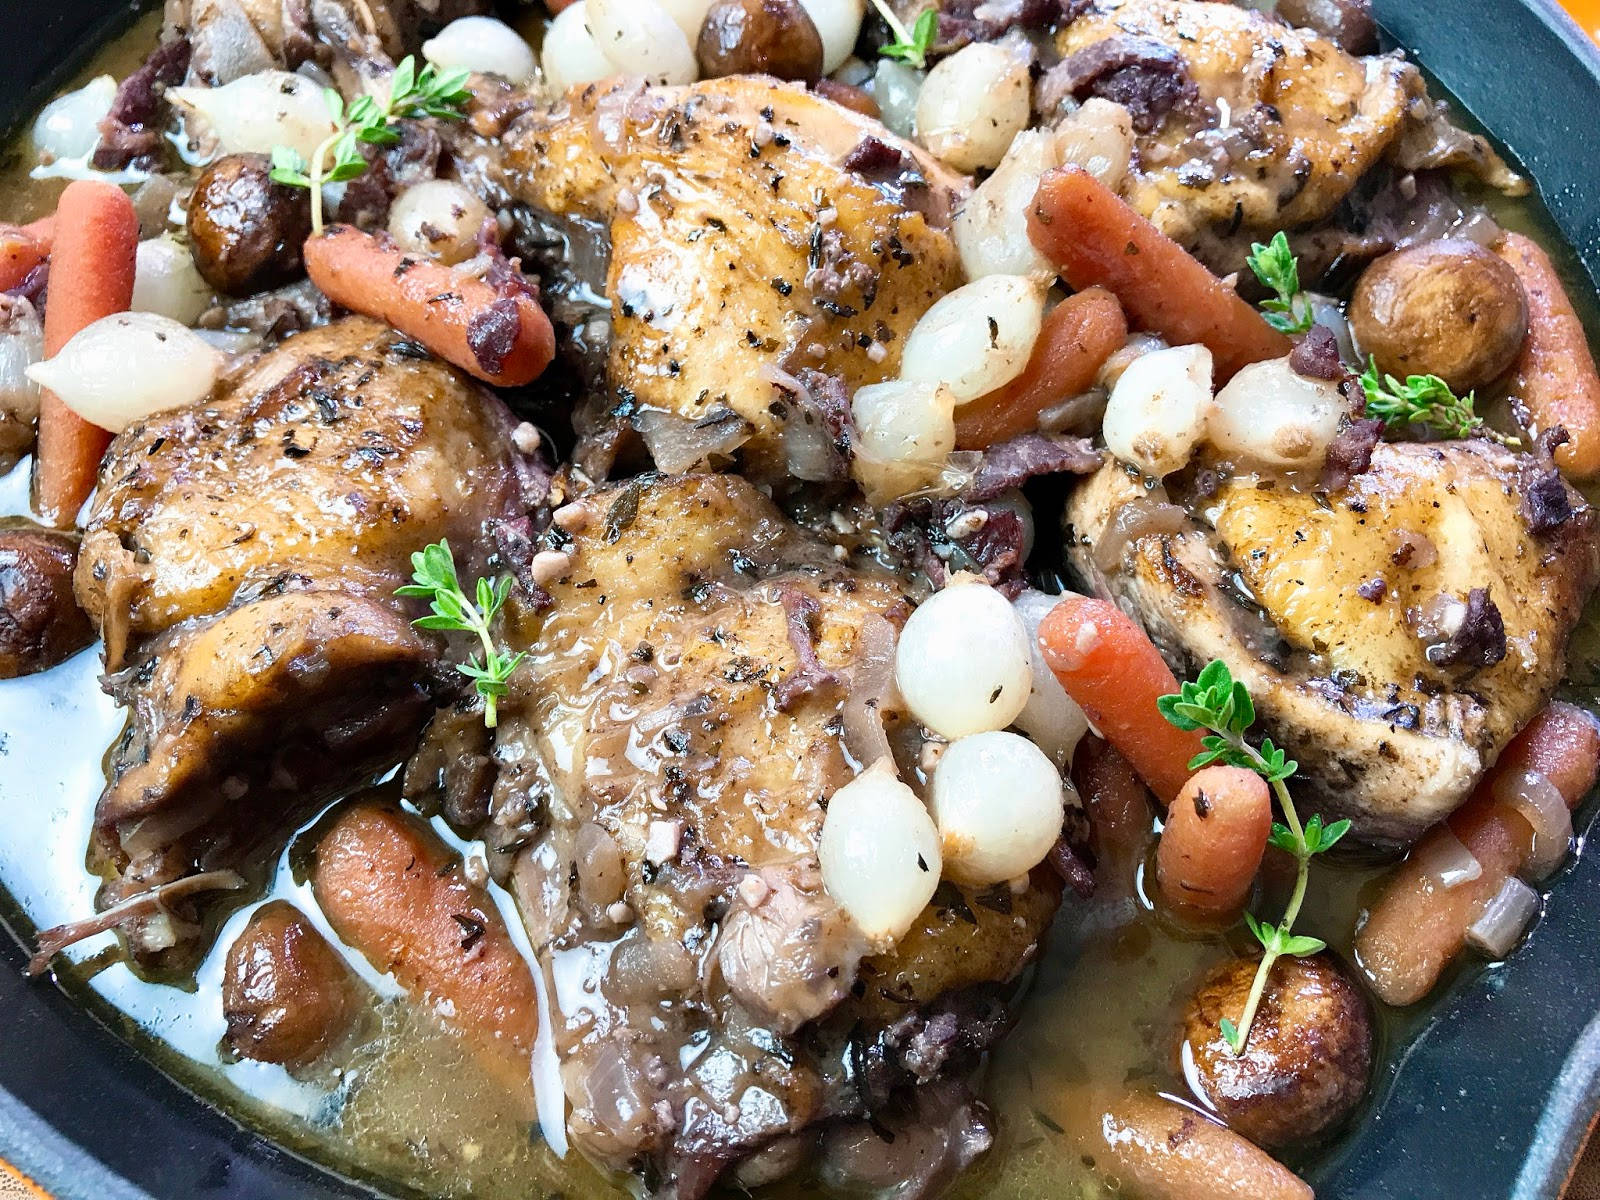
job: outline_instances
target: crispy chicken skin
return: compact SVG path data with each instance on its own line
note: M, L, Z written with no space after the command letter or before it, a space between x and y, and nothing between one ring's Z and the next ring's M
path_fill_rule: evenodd
M838 1077L851 1030L865 1039L941 997L1011 980L1030 957L1056 905L1060 885L1041 880L996 908L949 888L895 951L875 957L822 886L816 851L828 796L854 774L840 719L868 622L901 623L909 608L892 579L842 564L790 525L760 493L737 476L644 477L589 497L590 522L574 539L571 572L549 588L555 603L516 631L531 658L505 708L496 748L498 809L543 808L543 828L517 859L512 882L537 947L554 962L558 1042L577 1143L614 1167L650 1156L685 1195L696 1195L723 1166L821 1118L855 1116L861 1099ZM894 700L882 713L893 740L913 746L921 739Z
M635 413L664 412L694 423L729 412L749 424L745 462L759 474L781 473L771 371L814 368L841 376L850 389L895 376L903 337L925 310L959 280L958 260L947 225L967 183L869 119L794 85L749 75L710 80L679 89L613 82L577 89L551 112L530 114L506 134L505 185L515 199L547 213L609 222L611 251L605 290L613 305L608 380ZM882 144L875 165L844 165L866 138Z
M1262 731L1301 763L1296 785L1318 810L1355 819L1357 835L1375 841L1410 839L1459 805L1516 731L1544 705L1564 672L1567 641L1600 571L1600 546L1592 510L1569 488L1574 514L1556 530L1534 536L1521 509L1530 458L1476 441L1378 445L1370 469L1334 496L1252 476L1229 478L1179 533L1135 536L1110 568L1098 566L1094 548L1125 503L1148 496L1145 483L1119 465L1109 465L1079 487L1068 504L1069 554L1074 568L1138 617L1180 675L1191 674L1212 658L1223 658L1253 693ZM1504 657L1488 666L1444 663L1426 616L1441 595L1463 601L1482 588L1504 625Z
M1134 163L1124 189L1125 197L1169 236L1188 246L1203 232L1290 230L1328 217L1361 175L1379 161L1401 130L1406 111L1408 65L1391 57L1356 58L1308 30L1291 28L1265 14L1231 4L1180 0L1097 0L1089 13L1068 24L1057 37L1064 57L1116 40L1153 42L1177 55L1199 98L1174 108L1158 126L1137 136Z

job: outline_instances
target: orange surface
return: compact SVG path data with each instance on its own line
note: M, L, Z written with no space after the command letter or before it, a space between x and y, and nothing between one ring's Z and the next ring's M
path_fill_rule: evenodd
M1563 0L1564 5L1579 25L1598 41L1600 41L1600 0Z

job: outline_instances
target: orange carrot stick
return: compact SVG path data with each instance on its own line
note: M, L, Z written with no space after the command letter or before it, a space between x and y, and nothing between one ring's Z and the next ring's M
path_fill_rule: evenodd
M1178 692L1178 682L1151 641L1134 621L1108 601L1080 596L1065 596L1040 624L1039 639L1047 662L1060 683L1100 733L1125 757L1164 805L1170 805L1193 773L1187 764L1203 750L1199 733L1175 729L1159 712L1156 702L1160 696Z
M1312 1189L1287 1169L1243 1137L1185 1107L1145 1093L1133 1093L1106 1111L1100 1127L1104 1142L1095 1156L1145 1200L1290 1200L1312 1200Z
M62 193L56 215L56 234L51 252L51 273L44 327L46 357L55 355L71 337L96 320L128 309L132 295L139 222L131 201L120 188L96 180L71 182ZM43 521L61 528L71 525L94 485L99 464L112 435L73 413L48 389L41 396L34 490L34 506Z
M1529 325L1521 353L1513 367L1509 391L1524 400L1539 431L1562 425L1571 441L1556 450L1556 461L1563 471L1576 479L1591 479L1600 474L1600 377L1582 325L1549 257L1539 245L1524 235L1507 231L1495 250L1516 272L1528 299Z
M1523 869L1532 849L1533 829L1522 811L1496 797L1496 782L1516 772L1532 772L1551 782L1570 808L1578 806L1593 784L1600 765L1600 733L1588 715L1568 704L1553 703L1532 720L1505 749L1470 801L1422 839L1405 862L1394 870L1356 938L1356 958L1380 998L1394 1006L1411 1004L1427 995L1463 948L1467 931L1508 878ZM1475 878L1446 884L1438 867L1460 853L1451 840L1459 841L1477 862L1481 873Z
M532 291L506 296L482 279L408 253L349 226L333 226L305 243L304 258L308 276L332 301L350 310L377 318L416 339L434 353L484 382L501 386L528 384L542 372L554 356L554 330Z
M1045 172L1028 215L1029 239L1077 291L1099 284L1115 294L1133 325L1159 333L1172 345L1203 343L1213 352L1218 385L1249 363L1284 356L1292 349L1288 338L1268 326L1259 313L1196 260L1091 175L1076 166Z
M1092 287L1066 298L1048 313L1029 361L1020 375L998 389L962 407L956 414L957 448L982 449L1035 428L1044 409L1089 389L1105 359L1124 344L1128 325L1116 298L1101 287Z
M1272 802L1266 781L1253 771L1229 766L1210 766L1192 775L1171 807L1160 839L1157 855L1157 879L1164 899L1175 912L1207 920L1236 917L1249 893L1264 854L1272 824Z

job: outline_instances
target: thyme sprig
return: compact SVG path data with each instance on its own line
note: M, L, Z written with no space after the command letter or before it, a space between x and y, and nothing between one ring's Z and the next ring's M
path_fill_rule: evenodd
M1181 683L1179 693L1158 698L1158 708L1167 721L1183 731L1208 730L1201 742L1205 749L1188 764L1192 771L1216 762L1255 771L1264 777L1272 788L1285 821L1273 823L1268 842L1292 855L1296 863L1296 882L1281 920L1273 924L1246 913L1246 923L1265 951L1238 1022L1222 1018L1220 1031L1234 1054L1243 1052L1274 962L1283 955L1298 957L1314 954L1326 947L1321 939L1292 933L1306 895L1311 859L1336 844L1352 827L1348 819L1325 824L1320 814L1314 814L1302 825L1287 785L1299 766L1268 739L1263 739L1259 750L1243 737L1255 720L1255 707L1244 683L1233 679L1225 663L1215 659L1194 680Z
M1380 374L1374 356L1360 378L1366 402L1367 415L1380 419L1388 426L1424 426L1452 438L1484 436L1508 446L1521 446L1520 439L1502 434L1488 426L1476 412L1474 391L1458 398L1444 380L1435 375L1410 375L1402 382L1391 375Z
M1275 293L1274 297L1263 301L1260 306L1265 320L1272 328L1287 334L1306 333L1314 322L1310 304L1301 290L1296 256L1291 252L1286 234L1279 230L1267 244L1253 243L1246 263L1260 282Z
M497 701L509 692L508 680L527 653L510 654L496 645L490 628L507 600L512 580L506 575L495 581L480 577L470 598L460 584L452 553L445 539L411 555L414 583L396 589L397 596L428 598L432 612L411 622L421 629L470 632L478 636L484 652L481 660L474 654L455 669L474 682L475 689L485 702L484 724L491 729L497 726Z
M886 0L872 0L873 6L888 26L895 40L880 47L880 56L903 61L917 70L926 69L928 53L937 35L938 23L938 8L928 8L921 12L909 30Z

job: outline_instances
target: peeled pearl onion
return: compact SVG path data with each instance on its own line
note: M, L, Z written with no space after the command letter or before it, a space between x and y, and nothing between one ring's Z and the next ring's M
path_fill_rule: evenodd
M596 44L619 72L644 77L649 84L688 84L698 79L698 65L694 49L688 38L658 0L584 0L589 30Z
M1056 767L1037 746L1025 738L1009 732L986 732L958 739L945 750L936 767L930 791L930 809L941 838L945 874L960 882L975 885L992 884L1022 876L1043 860L1062 833L1066 786Z
M982 396L1011 381L1024 370L1040 332L1043 314L1043 287L1039 281L1022 275L986 275L943 296L927 310L908 335L903 347L901 377L945 384L961 405Z
M1035 248L1027 234L1026 215L1044 171L1060 165L1057 137L1050 130L1024 130L1015 137L995 172L979 185L953 222L953 234L966 276L972 280L995 274L1025 276L1047 283L1055 278L1056 268Z
M476 254L478 235L491 215L487 206L462 184L451 180L429 180L405 189L392 203L387 229L403 249L434 256L448 264L460 263Z
M1056 607L1061 598L1029 588L1024 590L1012 604L1023 622L1029 644L1032 683L1027 702L1013 723L1029 735L1038 746L1062 768L1070 763L1077 744L1088 730L1087 719L1081 709L1068 695L1046 663L1038 643L1038 630L1045 616Z
M287 146L308 160L334 128L320 86L304 76L275 69L244 76L219 88L187 87L170 88L166 94L192 121L197 118L202 130L191 129L189 133L207 132L217 140L220 154L255 152L268 154L276 144Z
M87 159L94 151L99 141L98 123L109 113L117 90L117 81L111 75L101 75L80 88L57 97L44 107L33 124L32 135L35 146L40 155L54 161Z
M812 19L823 45L823 73L830 74L839 68L851 54L858 39L865 14L865 0L800 0L801 6Z
M658 0L662 7L684 34L691 46L695 45L706 16L712 4L712 0Z
M858 388L852 400L855 441L852 471L871 503L882 504L932 483L955 446L954 397L947 387L924 381L894 380Z
M930 152L953 168L966 172L998 166L1015 135L1028 126L1031 88L1028 62L996 43L974 42L939 62L930 71L917 99L916 122L917 137Z
M196 402L208 395L222 367L222 355L189 329L170 318L151 312L128 312L96 320L71 338L54 357L28 368L28 377L53 392L70 409L92 424L116 433L150 414Z
M947 739L1001 729L1013 723L1028 702L1032 686L1031 649L1021 617L1004 596L983 582L954 582L925 600L910 616L896 645L895 678L908 709L921 723Z
M1296 374L1287 357L1246 365L1217 394L1209 422L1209 440L1219 450L1274 469L1305 468L1320 464L1349 406L1336 383Z
M1135 464L1148 475L1159 478L1183 467L1205 432L1208 416L1213 403L1211 390L1212 354L1202 345L1188 345L1158 350L1135 359L1123 372L1109 396L1101 430L1109 449L1121 460Z
M924 80L923 73L900 61L881 57L874 68L873 96L879 107L881 120L886 127L901 137L910 138L914 134L916 102Z
M187 326L191 326L212 303L213 291L200 274L188 246L169 236L141 240L136 249L136 272L130 307L131 311L155 313Z
M532 49L518 33L505 23L491 17L474 15L459 18L449 23L434 37L422 43L422 53L425 60L441 70L465 69L476 73L497 75L513 83L526 85L537 76L537 66Z
M887 948L910 928L937 888L942 870L939 835L921 800L882 761L837 790L829 800L818 847L824 889L878 949Z
M1058 143L1059 163L1081 167L1113 191L1119 191L1128 169L1134 145L1134 135L1130 113L1122 105L1097 97L1091 97L1058 124L1055 131Z
M557 93L606 78L617 73L617 69L601 50L588 29L586 0L580 0L556 15L546 32L542 47L542 65L548 84Z

